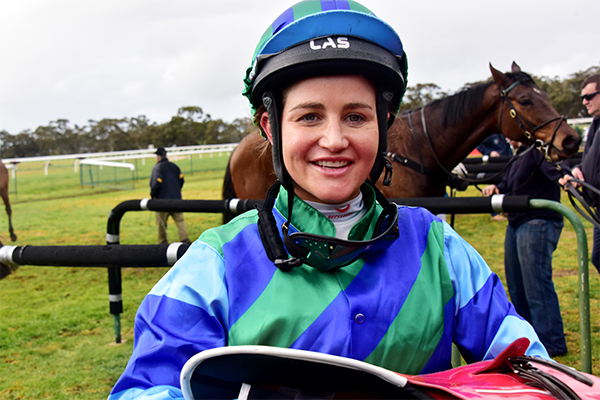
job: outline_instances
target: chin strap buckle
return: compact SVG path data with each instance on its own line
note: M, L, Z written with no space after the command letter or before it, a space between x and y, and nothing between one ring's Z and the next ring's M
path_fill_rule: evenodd
M383 185L386 186L390 186L391 180L392 180L393 168L391 161L387 155L383 155L384 163L384 174Z

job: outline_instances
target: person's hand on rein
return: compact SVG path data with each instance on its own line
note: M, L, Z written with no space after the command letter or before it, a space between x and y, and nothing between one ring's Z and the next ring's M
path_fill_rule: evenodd
M499 194L500 193L498 188L496 187L498 186L491 184L493 185L490 185L485 187L481 190L482 196L484 196L488 197L495 194Z
M567 182L569 182L574 186L572 187L577 188L581 186L578 182L572 181L570 181L574 178L579 179L577 180L585 181L582 171L578 168L574 168L573 170L572 168L572 175L568 174L559 179L558 183L566 190L567 190L566 186L565 186Z

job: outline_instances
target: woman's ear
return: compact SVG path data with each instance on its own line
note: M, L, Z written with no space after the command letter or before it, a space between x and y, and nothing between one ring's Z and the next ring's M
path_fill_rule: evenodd
M268 112L264 111L260 118L260 124L263 131L267 136L268 140L272 143L271 144L273 143L271 128L268 115Z

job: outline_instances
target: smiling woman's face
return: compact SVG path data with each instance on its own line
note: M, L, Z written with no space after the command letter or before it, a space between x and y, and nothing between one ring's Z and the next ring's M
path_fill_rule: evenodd
M284 164L294 183L295 193L300 199L338 205L359 195L360 187L366 180L374 164L378 149L378 132L375 88L362 76L332 76L306 79L294 84L286 91L282 119L282 144ZM271 133L266 112L261 120L264 129L271 140Z

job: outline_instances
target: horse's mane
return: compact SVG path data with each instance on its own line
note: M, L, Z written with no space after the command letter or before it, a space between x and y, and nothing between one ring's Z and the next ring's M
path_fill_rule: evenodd
M495 82L492 80L468 88L450 96L436 100L428 104L427 107L434 106L441 104L443 106L442 113L442 126L445 128L456 124L478 110L483 101L484 92ZM512 72L505 75L513 80L517 80L522 83L535 83L529 74L523 72Z

